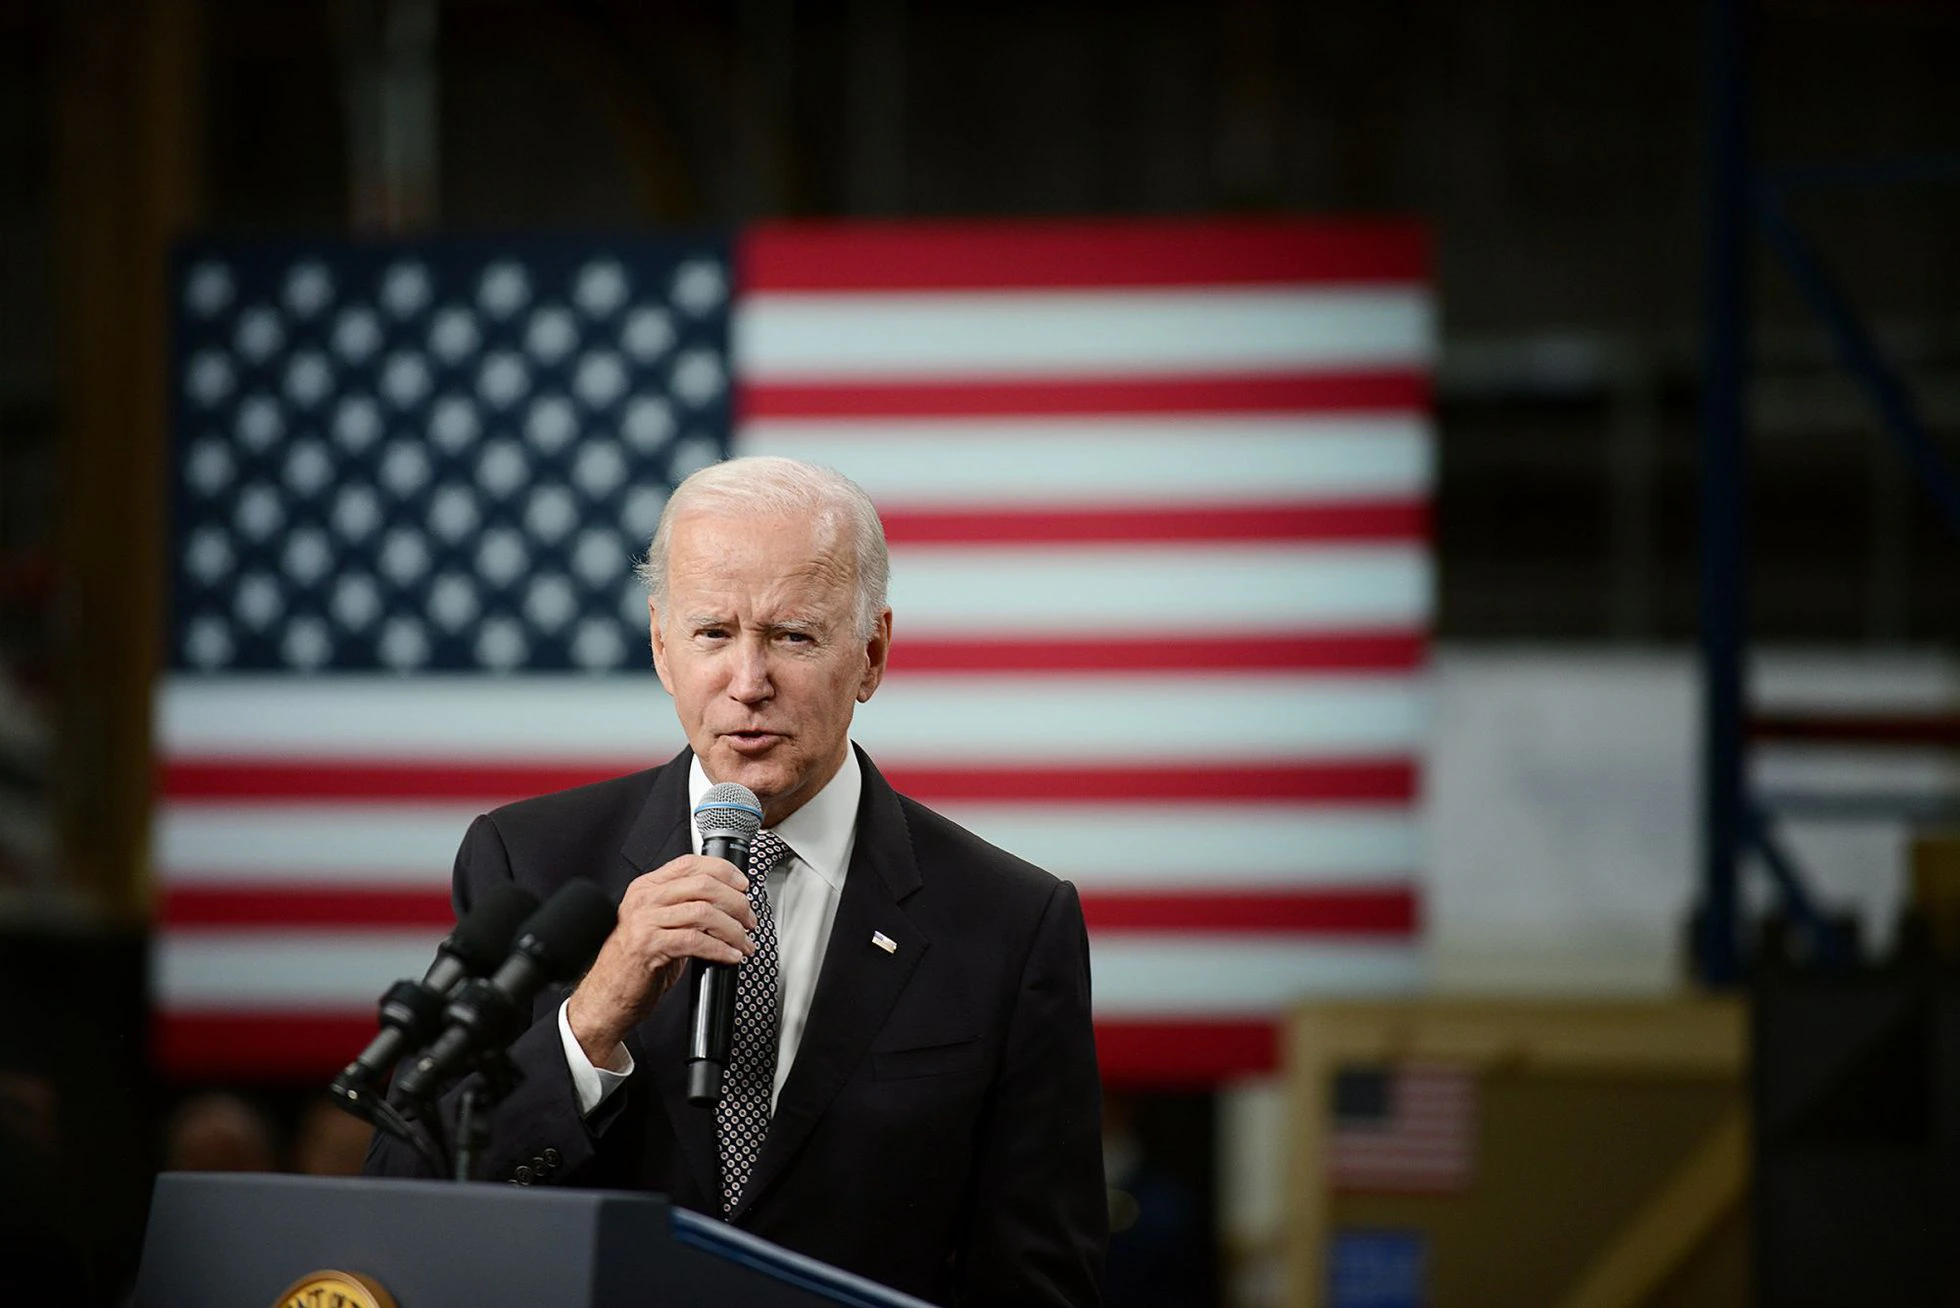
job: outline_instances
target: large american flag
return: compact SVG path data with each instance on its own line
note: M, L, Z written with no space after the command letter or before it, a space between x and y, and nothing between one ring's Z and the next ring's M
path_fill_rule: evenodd
M1299 997L1407 990L1420 979L1420 852L1415 806L1425 726L1433 313L1422 234L1406 225L1264 222L764 225L730 240L513 238L388 244L206 243L183 251L175 282L173 610L157 728L155 1007L160 1065L173 1076L311 1077L332 1072L373 1031L373 999L394 977L419 974L449 922L448 869L469 819L497 803L663 762L684 740L649 665L643 597L630 572L674 480L730 453L781 453L836 466L872 493L892 541L892 674L853 731L897 786L1081 887L1090 928L1104 1074L1113 1082L1203 1084L1275 1065L1275 1016Z

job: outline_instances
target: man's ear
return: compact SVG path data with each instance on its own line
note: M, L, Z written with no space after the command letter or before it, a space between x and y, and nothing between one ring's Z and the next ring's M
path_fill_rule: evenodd
M653 599L649 596L648 605L650 642L655 669L661 683L670 695L675 694L667 657L667 650L660 616Z
M882 681L887 668L892 636L892 611L888 606L878 616L872 634L866 644L866 669L856 695L858 703L868 702Z

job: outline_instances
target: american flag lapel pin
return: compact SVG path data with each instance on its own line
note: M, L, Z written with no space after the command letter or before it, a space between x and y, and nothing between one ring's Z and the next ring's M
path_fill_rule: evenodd
M874 945L888 954L895 954L897 947L896 942L881 931L874 931L871 940Z

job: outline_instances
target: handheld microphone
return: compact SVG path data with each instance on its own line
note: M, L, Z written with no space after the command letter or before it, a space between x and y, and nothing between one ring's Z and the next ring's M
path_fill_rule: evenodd
M419 983L403 978L390 987L379 1000L380 1031L334 1081L329 1090L341 1107L367 1120L375 1120L377 1098L373 1088L386 1077L402 1054L427 1042L440 1029L444 1000L465 978L489 973L508 954L521 925L539 907L535 896L511 883L503 882L492 886L438 947L438 954Z
M731 1046L736 1000L737 966L693 959L689 971L691 995L687 1073L687 1098L696 1107L713 1105L718 1099ZM711 786L693 812L705 855L726 859L747 875L751 842L761 827L761 803L752 791L736 782Z
M575 879L566 883L520 926L510 954L491 977L472 979L458 989L444 1012L446 1028L397 1080L392 1098L410 1101L427 1100L481 1051L502 1049L527 1027L530 1000L547 982L568 980L588 966L617 922L617 909L608 896L590 881Z

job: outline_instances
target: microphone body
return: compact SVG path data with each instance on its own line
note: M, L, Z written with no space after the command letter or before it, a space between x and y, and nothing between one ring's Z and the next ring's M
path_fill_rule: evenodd
M430 1098L480 1052L502 1049L529 1025L529 1002L546 983L572 978L589 964L617 921L616 908L606 894L588 881L572 880L526 920L509 955L489 978L477 977L459 987L442 1014L447 1027L396 1081L394 1098L412 1101Z
M688 968L691 997L688 1029L687 1098L694 1106L710 1106L718 1101L731 1046L736 1002L737 966L694 959ZM749 869L750 843L761 825L761 804L752 791L733 782L712 786L695 810L695 822L702 835L703 854L728 860L746 875Z
M378 1003L381 1029L364 1050L338 1074L329 1090L344 1108L372 1121L375 1089L405 1052L424 1043L441 1028L445 997L467 978L488 972L509 951L521 924L539 907L535 897L514 885L504 883L491 889L438 947L438 954L420 983L405 979L395 982Z

